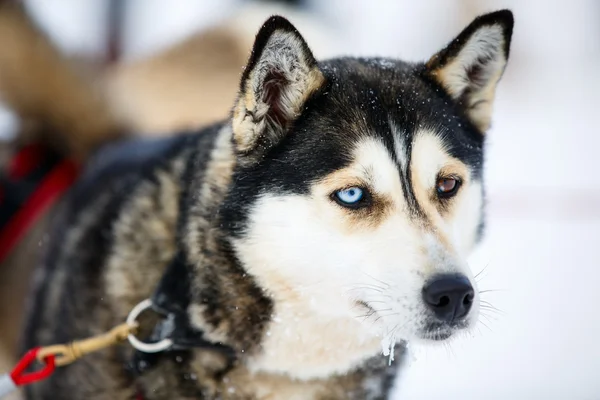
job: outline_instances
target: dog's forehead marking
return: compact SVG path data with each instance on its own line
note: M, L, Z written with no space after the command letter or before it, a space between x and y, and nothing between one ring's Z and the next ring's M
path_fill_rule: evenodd
M417 216L422 216L422 211L416 198L414 193L411 172L411 163L413 143L412 142L412 135L408 132L401 130L390 118L389 123L391 130L394 146L395 156L398 161L399 173L400 180L402 184L403 192L405 200L408 205L412 215Z
M355 148L354 155L355 162L351 168L356 169L356 172L360 172L363 177L369 180L375 190L382 193L391 194L399 193L401 189L397 174L398 166L394 161L386 147L380 140L373 138L365 138L360 141Z
M402 170L406 171L408 167L409 159L409 152L410 146L409 142L410 140L407 136L405 132L403 132L397 127L396 123L391 120L390 119L389 123L391 130L394 143L394 148L396 159L398 160L399 166Z

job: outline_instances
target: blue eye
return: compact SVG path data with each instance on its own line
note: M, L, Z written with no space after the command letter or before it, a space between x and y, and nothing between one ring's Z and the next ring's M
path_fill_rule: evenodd
M335 196L338 201L343 205L348 205L350 206L355 205L363 199L364 193L363 189L356 187L352 187L335 192Z

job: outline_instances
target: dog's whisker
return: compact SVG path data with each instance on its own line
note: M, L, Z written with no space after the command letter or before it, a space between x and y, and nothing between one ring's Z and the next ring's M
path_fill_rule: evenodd
M346 290L349 291L362 289L373 290L378 292L383 293L385 289L375 285L366 284L362 283L362 284L354 286L354 285Z
M479 294L487 293L492 292L507 292L507 290L505 289L488 289L484 290L479 290Z
M483 277L482 274L486 271L490 264L488 262L483 269L474 276L474 278L477 282L479 280L477 279Z
M498 307L496 307L490 302L486 300L480 300L480 304L486 305L492 308L498 309L496 308Z
M483 313L481 313L480 316L486 318L487 321L491 323L499 320L499 318L491 316L487 314Z
M390 287L391 286L387 283L377 278L376 278L365 271L359 268L360 273L361 272L370 278L384 285L383 289L386 289Z
M486 323L481 320L479 320L480 325L481 324L485 327L491 332L493 332L493 331Z
M485 307L499 312L503 312L502 310L487 302L480 302L480 307Z
M481 301L480 303L480 307L482 308L491 310L501 314L505 314L505 312L497 307L486 301Z
M494 315L497 317L505 316L506 314L501 312L497 310L481 307L481 312L490 313L487 315Z
M355 318L364 318L363 321L370 317L374 315L376 313L372 310L370 310L370 311L363 315L356 316Z
M374 311L378 313L387 311L391 311L392 309L390 308L386 308L388 309L373 309Z
M483 310L499 315L506 315L506 313L493 307L492 307L485 305L480 305L480 309Z
M418 318L416 317L411 317L413 318L409 318L399 329L398 326L400 324L396 324L392 330L393 331L401 331L404 327L413 322Z
M481 336L485 336L484 335L479 325L476 326L477 330Z
M399 315L399 313L395 312L396 313L383 314L379 314L378 312L378 316L375 322L379 321L382 318L384 318L392 316Z
M399 313L395 312L394 313L382 314L378 313L378 317L376 318L374 322L376 322L383 318L391 317L392 316L399 315Z
M446 350L446 353L453 359L457 359L456 352L455 354L454 350L451 345L451 342L447 341L444 341L444 346Z
M348 293L360 291L373 291L381 294L378 296L384 296L382 291L371 288L363 287L356 287L354 288L353 288L345 290L345 293Z
M489 304L487 305L492 305L492 303L490 301L481 299L480 302L480 303Z

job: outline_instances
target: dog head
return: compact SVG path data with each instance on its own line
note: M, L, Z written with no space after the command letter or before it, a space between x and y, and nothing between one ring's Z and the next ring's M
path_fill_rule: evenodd
M238 161L232 185L222 212L223 224L230 234L237 259L275 301L305 301L312 313L326 317L358 319L366 331L390 341L415 339L442 340L473 324L477 318L479 297L466 258L482 234L484 201L482 175L485 132L489 128L495 89L507 62L513 23L511 11L500 11L477 18L445 48L425 63L409 63L388 59L337 59L317 63L304 39L288 21L280 17L270 18L259 32L250 60L243 74L232 121L234 147Z

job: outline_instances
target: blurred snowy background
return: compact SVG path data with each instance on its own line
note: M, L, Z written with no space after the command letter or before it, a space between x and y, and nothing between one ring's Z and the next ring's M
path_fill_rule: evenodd
M596 252L600 246L600 177L597 158L600 140L597 118L600 108L600 2L596 0L420 0L306 0L293 3L303 11L280 10L298 26L320 57L349 54L400 57L409 60L424 60L438 50L479 13L506 7L513 9L516 21L510 62L498 92L488 149L487 182L489 202L489 220L486 240L471 262L475 273L487 266L479 283L485 299L503 312L488 312L471 336L459 339L445 346L412 349L414 355L399 382L396 399L600 399L600 346L597 333L600 329L600 262ZM165 48L236 13L253 2L234 0L117 0L120 6L119 54L123 60L134 60ZM31 12L62 50L69 54L95 59L105 58L111 23L110 0L26 0ZM251 33L270 12L256 8L255 17L245 20ZM4 128L15 121L5 112L1 119ZM311 43L311 34L324 36L327 40Z

